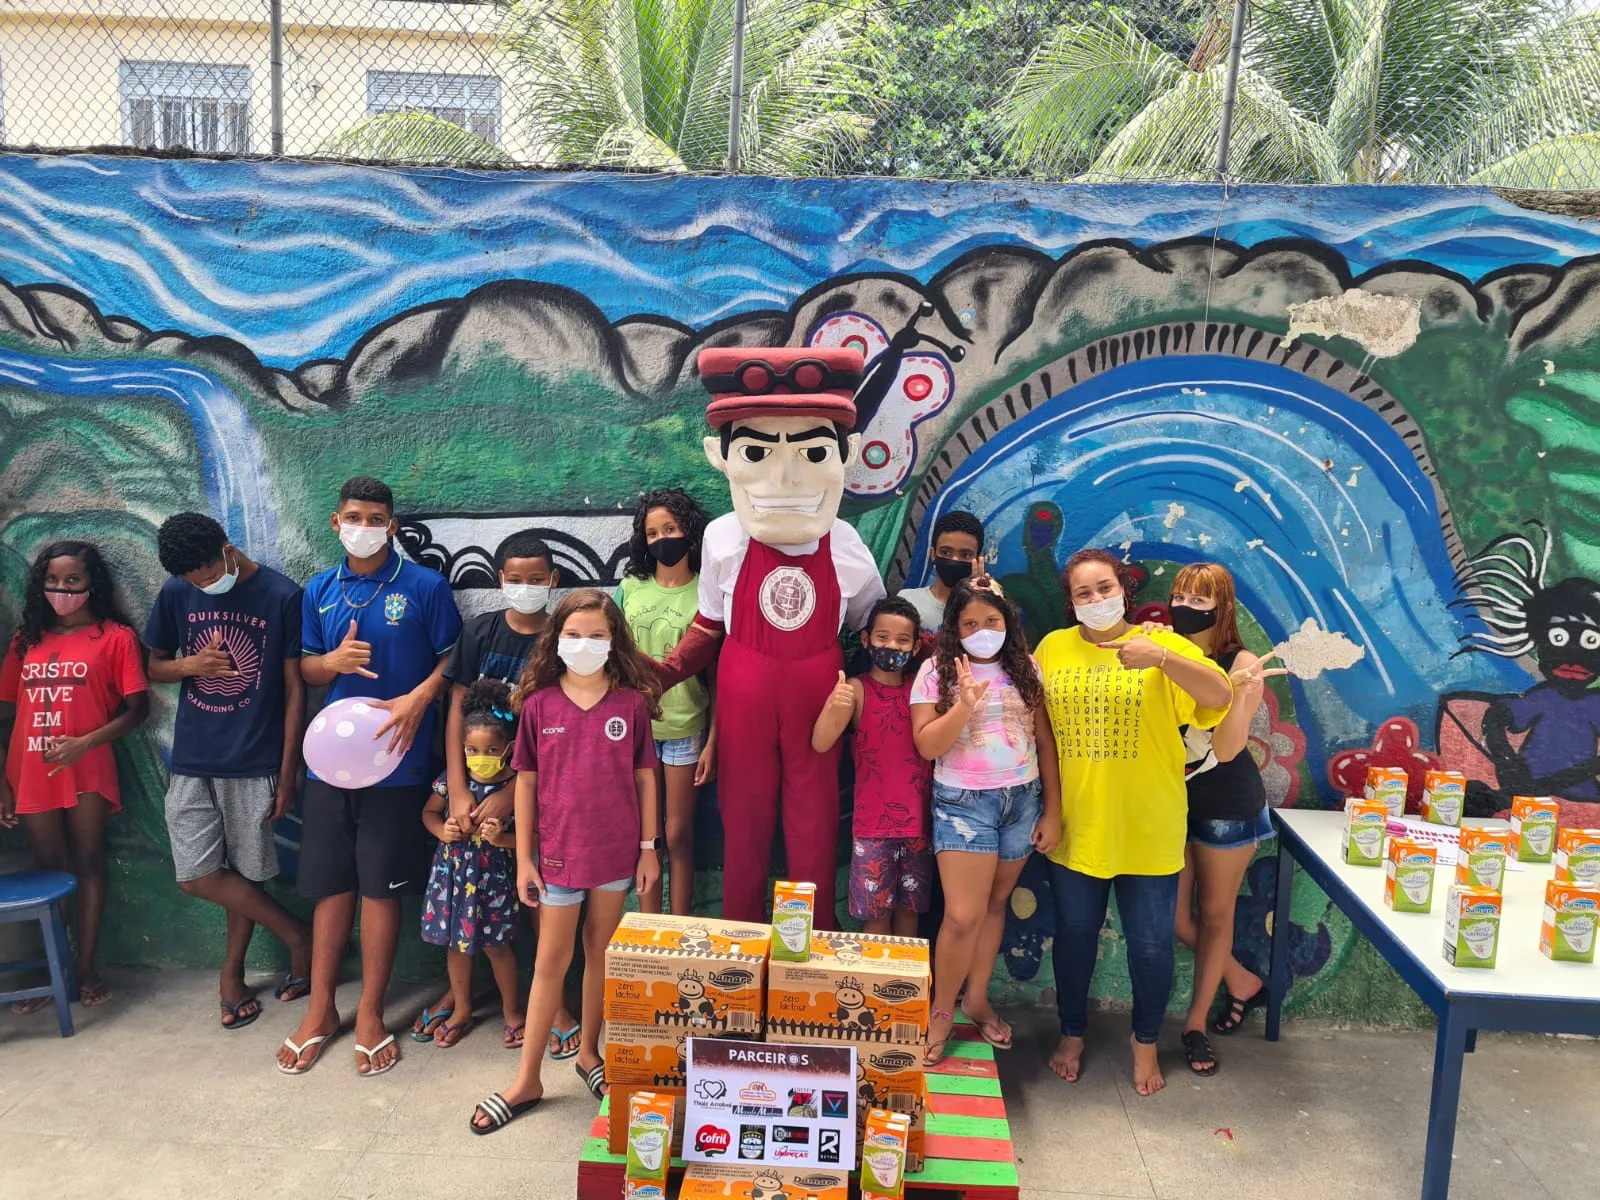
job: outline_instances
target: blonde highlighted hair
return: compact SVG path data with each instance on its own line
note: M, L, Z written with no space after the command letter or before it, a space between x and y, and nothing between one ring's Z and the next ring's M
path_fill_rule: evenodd
M1227 568L1216 562L1201 562L1183 566L1173 581L1171 591L1200 596L1214 601L1216 606L1216 620L1209 657L1217 661L1244 647L1238 630L1236 589L1233 577Z

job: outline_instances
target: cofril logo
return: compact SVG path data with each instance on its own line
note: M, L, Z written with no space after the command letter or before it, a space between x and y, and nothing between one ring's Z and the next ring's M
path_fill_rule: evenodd
M753 973L747 970L732 968L712 973L708 977L708 981L714 986L724 991L742 989L748 987L756 981Z
M919 986L913 983L897 981L888 983L878 984L873 987L873 993L877 998L891 1002L898 1002L914 998L921 990Z

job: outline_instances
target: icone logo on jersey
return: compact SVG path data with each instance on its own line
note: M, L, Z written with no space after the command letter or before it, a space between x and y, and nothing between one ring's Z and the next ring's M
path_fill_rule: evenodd
M700 1127L695 1136L695 1147L697 1152L713 1156L725 1154L731 1146L731 1136L729 1131L709 1124Z

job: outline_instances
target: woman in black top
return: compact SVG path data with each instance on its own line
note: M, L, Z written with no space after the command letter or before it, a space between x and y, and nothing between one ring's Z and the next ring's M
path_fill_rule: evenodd
M1170 604L1173 630L1189 638L1226 672L1234 686L1234 701L1225 719L1213 730L1185 730L1189 841L1179 885L1176 929L1179 939L1195 953L1194 990L1182 1040L1191 1070L1197 1075L1213 1075L1219 1066L1206 1036L1206 1023L1218 986L1226 982L1227 1007L1213 1028L1222 1034L1234 1031L1248 1012L1266 1002L1264 981L1241 966L1232 955L1236 900L1245 873L1259 841L1273 834L1261 775L1247 744L1250 725L1262 699L1263 675L1284 674L1282 670L1262 671L1261 660L1242 646L1237 627L1234 580L1226 568L1211 562L1185 566L1174 580Z

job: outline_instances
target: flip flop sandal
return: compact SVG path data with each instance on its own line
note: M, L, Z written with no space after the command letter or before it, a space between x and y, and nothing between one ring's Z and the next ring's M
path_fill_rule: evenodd
M27 1015L45 1009L53 1003L52 997L44 996L14 1002L11 1006L13 1013L20 1015Z
M287 972L283 982L276 991L276 998L281 1002L292 1002L304 998L309 994L311 981L309 976L296 977ZM292 995L285 995L291 992L296 993Z
M419 1018L422 1024L422 1029L418 1029L414 1026L410 1035L413 1041L420 1043L428 1043L434 1041L435 1023L447 1021L453 1014L453 1009L445 1009L438 1012L432 1012L425 1007Z
M101 1006L113 998L113 991L109 985L103 981L97 984L88 986L80 989L80 1004L86 1009Z
M935 1041L930 1040L924 1056L924 1067L930 1067L936 1066L944 1060L946 1046L951 1034L947 1033L946 1037ZM933 1009L930 1013L930 1020L943 1019L952 1022L952 1034L954 1018L953 1013Z
M1269 987L1264 983L1250 999L1238 999L1225 989L1223 1006L1225 1014L1213 1022L1211 1027L1214 1032L1224 1035L1229 1035L1235 1032L1241 1027L1252 1012L1266 1008L1270 999Z
M981 1038L995 1050L1010 1050L1013 1046L1014 1033L998 1016L987 1022L978 1021L967 1014L977 1029ZM1006 1031L1004 1036L997 1032L1003 1027Z
M441 1048L449 1048L457 1044L473 1026L473 1021L469 1016L464 1022L454 1025L446 1023L439 1026L435 1032L432 1039L433 1044Z
M306 1051L319 1047L334 1035L316 1035L309 1038L302 1044L298 1045L286 1037L283 1044L295 1054L296 1062L293 1066L285 1066L280 1062L276 1064L280 1072L289 1075L298 1075L306 1073L320 1060L321 1050L302 1066L299 1061Z
M543 1097L513 1105L508 1103L498 1091L479 1103L469 1121L469 1125L474 1134L485 1135L499 1130L518 1117L538 1106ZM492 1123L484 1127L478 1124L476 1118L481 1111Z
M1189 1066L1193 1074L1203 1077L1215 1075L1219 1069L1220 1064L1215 1055L1204 1032L1190 1029L1181 1035L1181 1041L1184 1048Z
M399 1061L398 1054L386 1064L380 1067L374 1063L375 1056L387 1047L394 1045L395 1039L394 1034L389 1034L377 1046L370 1049L359 1044L353 1046L357 1053L366 1057L369 1068L366 1072L357 1071L360 1078L367 1079L383 1074L392 1069Z
M559 1030L555 1025L550 1026L550 1034L558 1038L558 1049L548 1052L553 1061L563 1061L572 1059L579 1053L580 1047L579 1041L582 1028L580 1022L564 1033Z
M606 1092L602 1090L605 1086L605 1063L601 1062L587 1072L579 1065L575 1063L575 1071L596 1100L603 1100L606 1096Z
M525 1023L514 1026L503 1023L503 1044L506 1049L520 1050L525 1040Z
M229 1030L238 1030L256 1021L262 1014L262 1009L255 997L248 997L237 1004L231 1004L225 1000L219 998L219 1004L222 1010L233 1017L233 1021L223 1023L222 1028ZM256 1005L255 1012L246 1014L242 1011L251 1004Z

